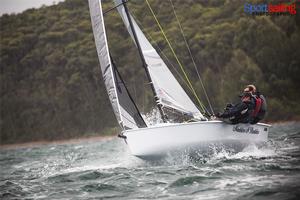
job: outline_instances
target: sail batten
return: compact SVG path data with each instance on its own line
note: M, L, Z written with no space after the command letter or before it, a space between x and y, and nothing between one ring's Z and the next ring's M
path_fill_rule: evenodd
M189 114L195 117L205 119L201 113L192 101L185 92L164 62L148 40L135 21L133 17L129 15L133 24L137 37L141 47L142 52L148 68L149 73L151 77L160 104L164 106L172 108L181 112ZM133 34L126 14L123 5L116 7L128 31L132 38ZM122 4L122 0L114 0L116 5ZM134 38L133 41L135 42Z
M89 0L89 4L91 19L95 41L98 57L100 65L105 86L114 112L120 126L124 129L132 129L137 128L146 127L146 125L131 97L121 77L116 68L115 64L113 63L109 52L104 22L102 8L101 4L101 0Z

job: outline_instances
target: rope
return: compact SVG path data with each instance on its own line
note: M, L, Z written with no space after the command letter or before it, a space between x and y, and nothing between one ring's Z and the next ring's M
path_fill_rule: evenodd
M172 0L169 0L172 6L173 12L174 14L180 29L182 37L183 37L185 44L187 48L193 64L197 74L198 78L200 82L206 98L212 113L214 116L214 113L210 100L208 96L205 88L201 77L197 67L193 56L191 50L187 41L182 27L180 21L178 17L173 3Z
M203 104L201 102L192 85L182 65L177 56L168 39L162 27L154 13L154 12L149 3L148 0L146 0L146 2L154 18L160 29L160 30L164 37L176 60L179 65L182 72L189 85L192 90L192 92L200 106L203 112L206 113L206 111Z
M179 77L183 83L187 86L190 91L192 92L192 90L189 85L184 79L180 73L178 71L171 61L170 61L163 51L159 46L155 40L153 39L151 35L146 32L145 33L148 38L150 38L151 42L153 42L157 48L158 50L164 58L165 58L169 65L171 65L173 69ZM144 30L145 30L145 29L142 25L139 20L135 19L139 26Z

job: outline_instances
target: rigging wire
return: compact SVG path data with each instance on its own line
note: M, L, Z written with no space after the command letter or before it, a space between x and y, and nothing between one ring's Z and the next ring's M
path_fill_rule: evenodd
M187 82L178 71L174 65L165 54L162 49L161 49L157 43L152 37L149 33L145 32L146 36L153 42L163 57L165 58L169 65L171 65L173 69L179 77L183 83L187 86L190 91L192 92L192 90L188 83ZM139 20L135 19L139 26L144 30L146 29L144 28Z
M185 35L179 19L178 17L173 3L172 0L169 0L171 4L173 11L174 14L177 21L178 25L180 29L181 34L184 40L185 44L187 48L192 61L194 67L196 71L198 78L200 82L205 95L207 101L211 110L211 111L214 116L214 113L210 100L208 96L205 88L201 77L195 62L194 56L193 56Z
M181 70L184 75L184 76L192 90L192 92L200 106L203 112L203 113L207 113L207 112L203 104L200 100L187 75L182 65L177 56L168 39L165 33L154 12L148 1L149 0L146 0L146 2L156 22L160 29L160 30L164 37L175 58L177 62L180 67Z

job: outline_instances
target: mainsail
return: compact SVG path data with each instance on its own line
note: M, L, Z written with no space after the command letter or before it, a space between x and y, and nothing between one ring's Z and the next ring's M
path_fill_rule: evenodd
M146 125L138 110L136 106L132 100L125 85L112 60L109 53L106 35L103 16L102 8L101 4L101 0L89 0L89 4L91 19L97 52L105 85L111 103L116 117L119 123L123 129L130 129L137 128L146 127Z
M131 15L130 16L131 20L142 50L152 81L158 97L160 102L164 107L174 109L185 114L189 114L196 118L204 118L200 111L199 111L195 105L185 92L176 79L172 74L164 62L148 40L143 33ZM123 5L121 5L123 1L121 0L114 0L116 5L118 5L117 9L122 18L125 25L132 38L133 38L133 34Z

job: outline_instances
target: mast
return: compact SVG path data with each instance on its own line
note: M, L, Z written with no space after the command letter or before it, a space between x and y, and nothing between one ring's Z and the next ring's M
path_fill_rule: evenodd
M131 18L129 14L129 12L126 3L128 1L122 0L126 15L127 15L128 21L132 31L134 39L136 43L138 50L143 66L144 69L146 73L147 78L150 84L152 92L153 92L154 98L155 101L158 108L163 121L163 122L167 122L167 117L164 113L163 109L162 108L162 104L159 103L159 99L156 92L153 84L152 79L149 72L147 63L146 62L144 56L142 52L141 47L136 34Z
M118 83L117 77L119 78L125 89L130 100L131 100L132 104L137 112L137 116L133 116L134 120L136 120L138 126L141 128L147 127L147 126L140 112L131 95L122 77L117 68L116 64L115 64L113 59L111 55L110 56L110 57L113 68L115 74L116 84L116 85L118 88L120 83Z
M92 25L96 48L102 74L105 87L115 115L117 119L119 124L124 131L130 129L134 129L138 128L147 127L144 121L130 95L121 77L118 73L116 66L114 66L113 60L110 56L104 23L103 15L102 11L101 0L89 0L89 5Z

